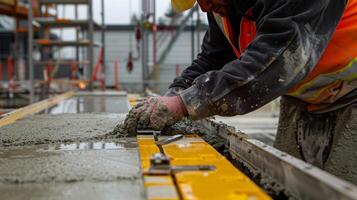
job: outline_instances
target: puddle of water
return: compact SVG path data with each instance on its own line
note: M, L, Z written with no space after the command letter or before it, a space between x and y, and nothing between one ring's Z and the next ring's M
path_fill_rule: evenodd
M67 151L90 150L121 150L133 148L137 147L136 143L128 141L124 142L117 143L119 142L106 142L103 141L99 142L89 142L53 144L39 145L15 147L0 148L0 159L21 159L41 157L46 156L57 155L63 153Z
M104 142L89 142L87 143L80 143L64 144L60 144L60 145L55 147L55 150L113 150L124 149L126 145L117 143L109 142L110 143Z
M52 144L46 145L42 145L42 149L45 150L62 150L66 151L75 150L115 150L132 148L136 148L137 144L132 141L111 142L99 141L101 142L86 142L70 143Z
M129 110L129 105L128 101L126 97L114 96L113 97L109 96L76 96L61 102L58 104L43 112L44 113L58 114L63 113L127 113Z

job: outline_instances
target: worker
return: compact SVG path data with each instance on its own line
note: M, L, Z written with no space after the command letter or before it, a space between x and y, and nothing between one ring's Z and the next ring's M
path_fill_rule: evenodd
M275 147L296 157L311 163L347 180L357 184L357 0L200 0L196 0L202 12L207 12L209 27L203 40L201 51L193 62L174 80L165 96L153 97L134 107L127 117L123 126L133 133L139 127L160 130L177 122L185 117L196 120L215 115L226 116L242 115L255 110L281 96L280 116ZM194 7L195 0L172 0L172 6L178 12Z

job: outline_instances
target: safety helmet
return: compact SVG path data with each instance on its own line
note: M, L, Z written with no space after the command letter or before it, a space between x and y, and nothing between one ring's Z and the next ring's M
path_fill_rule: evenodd
M171 0L172 8L177 12L181 12L189 9L193 7L196 1L197 0Z

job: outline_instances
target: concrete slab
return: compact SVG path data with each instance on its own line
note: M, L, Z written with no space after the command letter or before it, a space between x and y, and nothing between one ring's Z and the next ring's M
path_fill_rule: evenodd
M23 147L16 147L2 148L0 151L0 199L144 199L145 196L143 186L137 149L124 148L123 146L112 143L83 144L75 145L79 148L71 149L71 144L53 146L39 145ZM108 149L79 149L86 145L93 146L102 146L107 145Z
M109 114L61 114L59 115L39 115L26 118L4 127L0 128L0 199L56 199L145 199L145 194L136 142L136 138L120 138L109 134L116 125L124 120L125 115Z
M6 184L0 183L0 198L8 200L22 200L26 199L35 200L77 200L81 199L90 200L96 200L100 199L111 200L137 200L146 199L144 194L142 190L142 185L141 181L137 180L121 180L123 181L109 182L92 182L84 181L86 182L64 183L49 183L43 184L39 183L23 184Z
M51 146L41 145L18 147L0 148L0 183L29 183L62 182L95 181L103 181L130 180L141 179L140 166L138 154L136 148L128 148L121 145L114 146L116 143L102 143L109 144L112 149L76 149L67 150L69 145L65 145L59 146ZM94 143L81 143L91 147Z
M37 115L22 119L14 123L0 128L0 147L3 146L26 145L41 144L71 142L76 142L105 139L107 135L111 132L116 125L124 120L126 115L124 114L91 114L70 114L48 115L50 114Z

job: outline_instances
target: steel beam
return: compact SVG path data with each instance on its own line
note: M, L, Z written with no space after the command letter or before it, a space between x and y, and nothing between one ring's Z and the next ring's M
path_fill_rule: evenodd
M33 19L33 3L32 1L28 1L29 8L28 11L28 53L28 69L30 84L30 102L31 104L34 103L35 99L34 98L34 89L35 91L34 84L34 77L33 58L33 27L32 23Z
M87 79L89 82L88 86L88 90L91 91L93 90L93 83L91 79L94 65L94 41L93 43L94 38L94 34L93 15L93 2L92 0L88 0L88 24L89 22L88 29L88 37L89 43L87 56L88 56L89 63L90 63L87 69Z
M103 54L103 69L102 73L104 82L104 90L106 86L105 82L106 83L106 64L106 37L105 33L106 29L105 20L105 5L104 0L101 0L101 33L102 50Z

